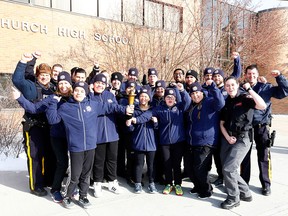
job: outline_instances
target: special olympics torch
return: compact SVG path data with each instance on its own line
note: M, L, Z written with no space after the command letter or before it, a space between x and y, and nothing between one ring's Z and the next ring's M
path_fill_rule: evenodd
M135 91L135 87L131 87L130 91L129 89L128 98L128 104L130 105L134 105L135 95L136 97Z

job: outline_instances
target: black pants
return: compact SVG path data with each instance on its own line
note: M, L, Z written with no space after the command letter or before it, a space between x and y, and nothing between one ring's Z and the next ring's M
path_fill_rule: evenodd
M95 182L102 182L104 179L104 172L105 174L105 178L107 178L107 181L114 181L117 177L117 163L118 145L118 141L114 141L114 142L103 143L101 144L97 144L97 148L95 150L95 154L92 174L94 183Z
M208 173L210 169L212 161L212 156L214 149L208 146L203 146L201 147L190 147L189 152L188 150L189 157L187 157L188 173L189 176L194 185L196 191L200 194L206 195L207 194L212 192L212 187L210 182L209 179Z
M95 149L94 149L82 152L70 152L71 170L71 179L68 188L67 192L66 197L71 197L78 185L79 188L79 195L82 196L87 196L89 185L90 176L93 164L94 159Z
M159 145L160 147L163 158L163 162L165 179L165 185L170 184L172 185L174 179L174 184L176 185L180 185L182 184L181 167L181 163L183 155L184 142L178 142L180 143L165 145Z
M154 181L155 174L154 171L154 160L156 152L154 151L145 152L141 151L136 151L134 152L135 160L135 182L137 183L141 183L142 177L143 168L144 164L144 159L146 155L147 172L149 181L149 183L155 182Z
M117 175L122 176L123 176L127 179L133 179L134 175L134 152L131 147L132 145L132 137L131 133L127 132L120 132L119 134L120 138L118 148L117 167Z
M30 128L29 132L23 132L24 138L24 148L27 155L27 163L29 178L29 184L30 190L34 190L38 188L42 188L46 186L51 186L53 181L56 167L56 162L54 153L51 146L50 139L50 132L49 128L45 127L40 127L34 126Z
M259 177L261 184L263 188L268 187L270 187L271 183L272 175L271 154L269 146L269 129L270 129L268 125L264 125L260 127L254 127L254 140L256 144L257 155L258 161L259 173ZM241 164L241 175L246 182L250 180L250 176L251 164L250 159L251 151L250 151Z
M221 142L219 140L219 143L217 147L218 148L213 149L212 153L213 153L214 162L216 167L217 175L218 173L218 178L223 179L222 166L220 155ZM211 162L212 164L212 161Z
M51 137L51 142L52 148L56 158L56 168L53 182L51 190L51 194L52 193L56 191L60 191L61 189L62 182L65 176L68 166L68 154L67 139L63 137Z

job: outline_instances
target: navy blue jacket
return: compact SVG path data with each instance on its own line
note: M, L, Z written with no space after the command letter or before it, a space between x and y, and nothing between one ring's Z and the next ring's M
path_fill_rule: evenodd
M116 128L115 121L116 123L115 115L116 114L113 113L109 114L99 115L97 119L97 128L95 132L96 134L97 132L97 144L98 144L117 141L119 140L119 136L117 131ZM106 90L104 90L101 94L95 93L91 93L90 96L91 100L104 103L111 103L118 104L114 95L110 92Z
M12 81L16 88L23 94L25 98L31 101L33 101L37 99L40 100L48 96L49 95L53 94L53 93L52 89L48 88L46 89L38 83L25 78L25 70L27 65L26 63L22 63L19 61L14 72L12 76ZM39 98L39 90L40 88L41 92L41 98ZM39 86L39 89L38 88L37 90L37 85Z
M30 114L35 114L44 113L49 105L50 101L53 100L54 95L50 95L41 101L34 103L28 101L22 94L17 100L20 105L24 108L25 112L32 113ZM50 128L50 135L53 137L59 137L63 138L66 137L65 129L62 121L57 124L52 125ZM63 96L60 101L57 105L58 109L65 101L66 103L67 98L63 98Z
M132 149L136 150L137 151L156 151L156 143L155 138L154 129L157 129L158 123L154 123L151 119L152 115L152 111L151 109L149 110L143 111L138 107L140 106L136 106L134 110L134 117L140 117L138 116L144 117L148 120L140 124L136 123L137 124L132 124L128 127L130 132L131 130L132 132Z
M218 143L219 136L220 132L220 110L224 107L225 103L224 97L221 92L213 82L210 87L208 85L209 96L204 96L203 100L198 104L190 104L192 105L189 112L185 113L186 119L185 117L186 123L186 133L187 143L192 146L206 146L215 147Z
M56 124L63 120L66 132L67 139L68 143L68 150L72 152L81 152L97 148L96 147L96 143L97 137L96 131L98 122L97 121L97 116L115 112L125 114L126 107L115 104L101 103L94 101L89 100L87 97L81 102L77 102L71 97L68 101L60 106L57 111L57 99L52 99L46 112L48 120L50 124Z
M166 104L163 104L153 108L153 116L157 117L158 121L158 132L159 144L162 145L174 144L180 142L185 141L185 134L183 116L185 111L188 109L191 102L191 99L188 93L184 90L185 91L180 92L181 98L182 101L177 103L172 107L169 108Z
M273 97L277 99L281 99L286 97L287 95L288 97L288 82L286 78L282 75L280 75L276 77L276 81L278 85L279 86L274 86L270 83L266 83L266 84L258 82L252 87L254 91L260 95L266 103L267 107L265 110L255 110L254 113L253 120L253 124L254 126L260 124L270 124L271 120L271 98Z

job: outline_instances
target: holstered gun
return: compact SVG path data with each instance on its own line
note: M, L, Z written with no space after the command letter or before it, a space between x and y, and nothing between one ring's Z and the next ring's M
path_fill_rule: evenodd
M269 136L269 140L267 148L268 146L269 148L273 146L274 145L274 141L276 136L276 132L274 129L270 135Z

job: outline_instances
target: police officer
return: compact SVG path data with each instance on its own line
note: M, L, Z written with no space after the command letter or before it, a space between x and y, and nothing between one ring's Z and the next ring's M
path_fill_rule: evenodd
M25 147L25 151L27 155L27 162L29 178L29 184L31 193L40 196L47 196L47 191L43 188L46 186L51 186L53 181L56 164L54 153L53 153L50 141L50 132L48 123L46 118L45 113L36 114L32 114L25 112L24 116L25 122L23 122L24 139ZM36 78L35 82L25 78L25 70L27 63L33 59L32 55L27 53L22 55L22 60L18 63L12 78L12 82L23 95L27 99L31 101L36 102L41 100L49 95L53 94L50 83L51 75L51 67L47 64L43 63L36 67Z
M271 195L271 164L270 141L269 137L270 133L269 131L271 123L271 105L272 107L271 98L282 99L288 95L288 81L278 70L274 70L270 73L276 80L278 86L274 86L269 83L264 83L258 82L259 73L256 65L249 65L245 70L244 76L247 82L249 82L255 92L259 94L264 100L267 106L266 110L256 110L254 113L253 124L254 134L254 138L256 145L258 161L258 166L260 170L259 176L262 187L262 194L266 196ZM248 159L243 162L241 166L242 177L249 183L250 177L250 151L248 155L247 154Z
M266 107L264 100L251 88L249 83L245 83L243 87L247 92L248 94L239 93L239 82L232 76L225 79L225 89L228 94L225 105L221 112L220 123L220 127L222 134L220 155L223 168L223 173L226 191L227 191L227 197L225 201L221 203L221 207L225 209L230 209L240 205L240 199L243 201L252 201L251 193L247 184L237 172L241 162L249 150L251 145L248 132L252 128L252 124L254 109L264 110Z

